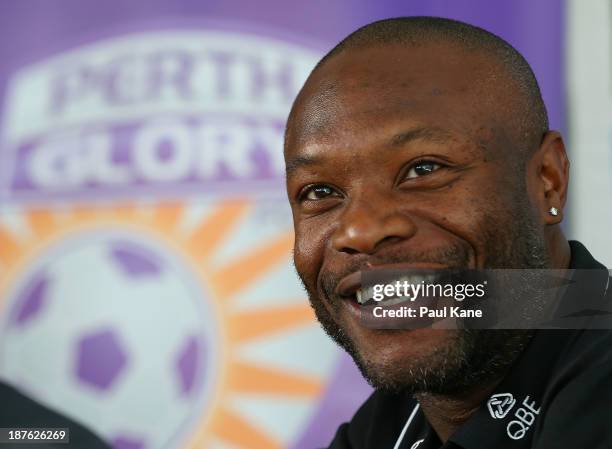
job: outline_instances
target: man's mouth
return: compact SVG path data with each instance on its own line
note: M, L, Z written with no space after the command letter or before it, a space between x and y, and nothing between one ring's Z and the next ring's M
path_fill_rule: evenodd
M394 294L381 296L380 289L376 289L376 285L368 284L370 285L362 285L356 292L356 301L362 305L372 305L378 303L387 306L391 306L403 303L409 301L413 301L424 298L423 294L406 289L406 294L398 294L395 291ZM440 275L432 274L414 274L396 276L391 279L386 279L386 284L391 286L398 285L402 286L411 285L422 285L435 283L441 279Z
M345 300L353 301L357 305L371 305L380 303L390 307L408 301L420 298L407 295L386 295L381 299L380 287L376 287L371 280L376 277L376 273L395 273L392 277L382 275L380 280L384 279L384 285L411 285L428 284L440 281L442 276L435 271L449 268L440 264L429 264L395 264L379 265L368 270L367 282L364 278L364 271L360 270L347 275L338 282L335 291L336 295Z

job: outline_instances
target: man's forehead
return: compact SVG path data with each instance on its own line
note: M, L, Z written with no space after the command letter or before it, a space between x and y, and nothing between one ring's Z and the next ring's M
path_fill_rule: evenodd
M379 120L383 121L400 116L418 118L422 115L435 117L437 108L441 113L445 109L463 114L460 110L478 101L483 105L491 96L482 95L483 83L478 80L489 77L492 68L488 67L481 54L466 55L444 46L425 46L408 48L389 46L368 48L363 51L350 50L346 53L335 56L316 71L309 79L297 99L288 128L287 142L293 145L298 145L330 139L338 139L340 133L362 129Z

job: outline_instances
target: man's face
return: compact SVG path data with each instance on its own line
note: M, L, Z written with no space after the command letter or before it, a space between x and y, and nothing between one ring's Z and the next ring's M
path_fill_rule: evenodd
M348 51L332 58L311 76L296 102L288 129L286 146L287 186L295 227L294 262L317 315L327 332L350 352L366 376L375 386L411 390L458 388L466 378L491 375L490 369L512 362L524 343L523 334L449 331L428 329L394 331L369 329L360 324L359 310L352 290L346 288L346 276L368 266L392 266L399 263L417 268L521 268L545 266L546 260L541 228L527 194L524 159L516 155L528 151L520 137L517 118L512 115L515 93L500 76L501 70L480 53L470 53L442 43L415 47L391 45Z

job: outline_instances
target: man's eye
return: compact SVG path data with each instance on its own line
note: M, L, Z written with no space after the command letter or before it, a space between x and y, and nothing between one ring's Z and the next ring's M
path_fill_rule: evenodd
M405 179L412 179L428 175L442 167L442 165L431 161L419 161L411 166L406 174Z
M319 200L327 198L331 196L338 196L337 191L333 188L329 186L325 185L313 185L305 189L301 195L301 200Z

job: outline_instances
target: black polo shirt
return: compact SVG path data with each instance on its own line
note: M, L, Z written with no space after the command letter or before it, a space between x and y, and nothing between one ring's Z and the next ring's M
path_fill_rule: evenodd
M349 422L340 426L330 449L522 449L595 449L612 448L612 330L539 330L507 375L487 400L443 445L427 421L417 402L410 396L390 395L375 391ZM584 246L577 242L570 242L572 253L570 268L602 270L601 282L588 286L588 294L612 299L612 287L605 267L594 260Z

